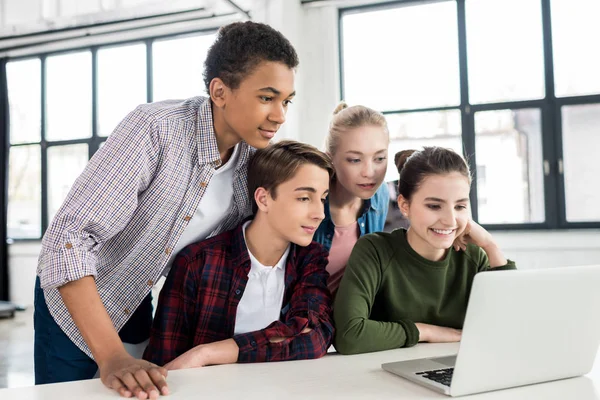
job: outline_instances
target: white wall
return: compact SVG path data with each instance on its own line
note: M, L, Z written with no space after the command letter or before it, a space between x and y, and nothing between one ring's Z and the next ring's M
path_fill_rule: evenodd
M288 120L280 136L298 139L321 147L331 114L339 99L338 39L337 34L338 13L335 7L302 8L296 0L255 0L252 12L255 20L268 23L283 32L297 48L300 56L300 66L296 87L298 95L288 116ZM600 264L600 230L575 230L571 231L531 231L497 232L495 236L507 256L517 262L519 267L524 269L578 265ZM24 304L31 304L35 271L40 243L17 243L9 246L9 269L12 300ZM7 1L14 7L21 8L21 2L37 3L33 0L4 0L5 13Z

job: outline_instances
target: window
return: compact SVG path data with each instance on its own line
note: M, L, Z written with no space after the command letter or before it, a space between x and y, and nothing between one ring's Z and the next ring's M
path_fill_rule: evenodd
M560 168L564 174L566 205L566 215L567 221L574 222L600 221L600 191L597 183L597 178L600 174L600 166L597 159L597 153L600 148L600 104L593 105L582 105L566 106L562 108L562 123L564 164Z
M120 121L138 105L149 101L203 95L202 66L208 49L216 36L211 32L172 38L149 39L132 43L89 48L58 54L46 54L8 62L6 66L7 75L10 124L8 187L8 237L12 239L39 239L67 196L74 182L83 170L92 154L100 147Z
M155 100L182 99L206 93L203 77L203 65L205 56L216 37L215 35L203 35L156 41L153 44L153 65L154 77L153 84Z
M8 63L6 67L7 73L8 92L10 100L9 116L10 124L9 130L10 134L9 141L10 149L8 163L8 204L7 233L8 237L33 238L38 238L42 232L41 201L41 149L40 145L41 135L41 63L39 59L35 58Z
M386 180L396 180L398 176L392 157L399 150L434 145L448 147L460 152L467 158L475 178L472 187L473 217L491 229L547 229L589 227L600 227L600 186L589 184L600 172L594 160L595 150L600 147L600 73L600 60L592 50L600 38L600 29L594 18L600 11L598 0L445 0L433 2L416 0L391 2L383 5L354 7L340 10L341 97L350 104L363 104L384 112L388 120L391 138L389 164Z
M544 98L544 75L541 1L537 0L466 0L466 26L468 63L469 97L471 104L537 99Z
M9 155L8 198L8 217L7 236L14 238L38 238L41 234L42 228L41 219L41 149L39 144L17 146L12 148Z
M146 45L142 43L137 43L128 45L98 49L98 77L97 126L98 136L107 137L124 116L140 104L146 102L147 90Z
M519 110L500 110L476 112L475 117L475 124L477 167L477 191L479 207L479 221L484 224L523 223L541 223L545 221L544 210L543 169L541 134L541 112L537 109L523 109Z
M92 136L92 55L90 51L81 52L47 57L46 62L46 87L47 87L45 136L48 141L88 138Z
M449 111L439 111L393 114L387 116L388 126L390 134L390 143L386 181L393 181L398 179L399 175L396 167L394 163L394 155L399 151L410 149L418 149L424 146L440 146L454 149L457 153L462 153L460 112L456 110Z
M568 96L576 96L600 93L600 67L600 57L592 49L597 47L600 37L600 27L597 23L597 17L600 13L600 3L596 0L551 0L552 24L552 34L554 57L554 71L556 95L561 97Z
M372 107L383 111L446 106L457 106L460 102L460 98L456 6L454 2L443 2L414 7L402 7L356 13L344 14L342 26L344 97L350 104L368 104Z

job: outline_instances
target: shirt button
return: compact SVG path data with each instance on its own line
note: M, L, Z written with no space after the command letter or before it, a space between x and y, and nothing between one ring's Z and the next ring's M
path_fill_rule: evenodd
M71 249L73 247L71 243L69 242L68 241L65 245L65 246L67 249Z
M202 182L201 181L200 186L204 188L205 186L206 188L207 184L206 182Z
M147 285L151 287L155 284L154 283L152 280L148 280L147 284L149 284Z
M364 223L361 223L361 227L364 227Z
M165 254L169 255L172 251L172 249L170 248L166 248L165 250Z
M124 313L127 315L131 314L130 313L130 310L128 309L124 309Z
M185 216L183 219L186 221L190 221L191 220L191 216Z
M236 295L239 295L241 292L242 291L238 289L235 291Z
M258 345L257 344L255 341L251 341L251 345L254 346Z

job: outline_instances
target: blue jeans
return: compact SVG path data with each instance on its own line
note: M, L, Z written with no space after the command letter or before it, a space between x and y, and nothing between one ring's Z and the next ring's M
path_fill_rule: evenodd
M97 366L94 360L89 357L74 344L58 325L50 314L46 304L43 291L40 286L39 278L36 278L34 297L34 355L35 385L89 379L93 378L97 370ZM128 343L140 343L149 338L152 321L152 298L149 293L119 333L122 341Z

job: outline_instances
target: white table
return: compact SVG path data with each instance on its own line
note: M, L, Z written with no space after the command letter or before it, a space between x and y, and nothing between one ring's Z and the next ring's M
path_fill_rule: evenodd
M321 359L315 360L252 364L236 364L176 371L170 372L168 379L171 395L163 399L168 400L197 399L233 399L237 400L294 399L308 400L341 398L348 399L445 399L449 398L384 371L380 367L381 363L411 359L456 354L458 343L448 344L420 344L412 348L350 356L330 354ZM541 384L462 397L466 399L494 400L498 399L517 400L600 400L597 393L600 388L600 363L596 362L594 369L588 376ZM118 395L105 388L98 379L84 381L0 390L0 400L33 400L118 399Z

